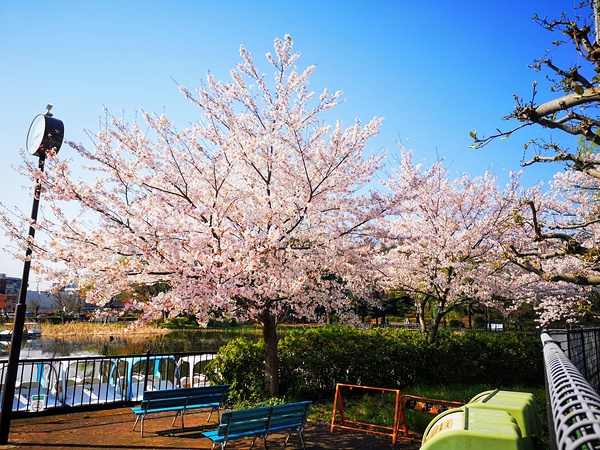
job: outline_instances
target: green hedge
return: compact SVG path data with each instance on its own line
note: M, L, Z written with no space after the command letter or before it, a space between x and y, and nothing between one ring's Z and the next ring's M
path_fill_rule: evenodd
M516 333L460 332L441 332L435 345L428 343L426 337L417 332L400 329L362 329L351 327L335 326L290 331L279 343L281 394L289 398L330 398L334 392L336 383L344 383L378 387L407 389L419 385L437 386L448 384L482 384L507 388L514 386L527 386L538 387L543 385L543 362L540 337ZM264 358L262 344L251 344L242 337L223 347L212 363L212 370L216 371L213 381L231 383L239 398L259 397L263 391Z

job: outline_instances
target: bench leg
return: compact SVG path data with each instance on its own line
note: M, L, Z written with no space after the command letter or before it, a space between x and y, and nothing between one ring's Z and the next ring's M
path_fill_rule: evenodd
M137 426L139 419L140 421L140 416L139 414L136 418L135 422L133 426L132 431L135 431L136 426Z
M306 449L305 444L303 438L302 431L304 430L299 430L298 434L299 436L300 441L303 449L305 450Z
M184 428L184 421L183 417L184 413L183 411L177 411L172 422L171 428L172 427L173 427L178 416L181 415L182 429L183 432Z
M305 445L302 434L303 429L299 429L298 431L298 435L303 449L305 449ZM287 446L289 440L292 434L292 430L291 429L284 443L284 446Z
M145 414L143 414L137 416L136 420L132 429L134 432L139 420L141 426L141 436L143 437L144 428L144 424Z
M263 444L265 449L268 449L266 440L267 436L265 435L261 437L263 441ZM250 449L251 450L252 450L253 447L258 436L254 436L252 442Z
M210 409L208 418L207 419L207 423L211 419L213 412L217 411L217 419L218 417L217 423L220 423L220 407L218 407Z

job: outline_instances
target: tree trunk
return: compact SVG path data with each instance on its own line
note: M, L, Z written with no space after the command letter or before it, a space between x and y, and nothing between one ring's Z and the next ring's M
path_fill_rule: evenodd
M272 396L279 396L279 361L277 352L278 342L276 318L266 309L261 316L261 318L263 325L263 336L265 351L265 386L268 393Z
M426 330L425 314L425 310L427 302L427 300L423 300L425 301L417 302L418 314L418 319L420 327L420 332L422 333L426 333L427 329Z
M436 341L439 328L440 325L443 318L444 318L445 314L438 312L441 310L438 310L435 315L434 319L431 326L429 339L430 343L434 343Z
M467 306L468 316L468 328L471 329L473 328L472 319L473 313L472 315L472 310L471 305L469 305Z

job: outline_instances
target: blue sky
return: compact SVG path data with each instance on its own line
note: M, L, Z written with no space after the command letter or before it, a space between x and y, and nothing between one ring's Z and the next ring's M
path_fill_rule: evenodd
M534 136L551 136L539 129L531 129L478 150L471 150L470 130L486 135L510 125L500 119L514 108L513 94L529 99L532 80L543 81L543 75L526 68L558 39L531 21L535 13L556 18L561 11L573 12L573 2L553 0L456 1L350 0L255 1L239 0L113 0L97 1L73 0L39 1L0 0L0 147L4 157L0 166L0 201L10 208L17 206L29 213L33 187L10 167L19 164L19 150L24 148L27 132L34 116L45 111L45 103L54 103L54 115L65 123L65 139L91 144L84 130L96 131L105 106L112 114L133 118L137 109L166 114L181 128L196 120L199 112L180 94L174 81L194 89L210 70L219 79L229 79L229 70L240 61L239 46L243 44L263 67L265 53L273 50L273 39L290 33L301 56L298 66L318 65L311 82L314 90L343 90L345 102L335 110L335 116L349 126L357 117L366 122L376 115L386 119L380 133L369 148L376 153L385 148L397 155L396 140L413 150L416 159L432 163L439 154L454 173L482 174L488 169L505 181L507 171L519 170L523 143ZM529 184L551 177L557 166L526 168L524 181ZM22 263L1 252L0 272L13 276L21 276ZM8 246L7 238L0 236L2 247ZM65 145L60 154L71 152Z

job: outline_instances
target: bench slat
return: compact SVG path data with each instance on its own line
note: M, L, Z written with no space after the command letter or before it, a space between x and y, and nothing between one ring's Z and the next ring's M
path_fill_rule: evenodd
M261 433L265 435L269 421L272 408L268 407L262 407L260 408L255 408L225 412L222 415L221 422L218 429L218 435L229 436L235 434L245 433L249 436L253 436Z
M304 426L307 418L310 405L310 403L303 402L299 403L280 405L275 405L269 428L269 432L283 431L291 429L298 429Z
M190 406L206 404L213 404L215 403L220 404L226 402L226 398L222 393L217 395L208 395L210 396L203 395L199 395L195 396L191 395L186 400L186 405Z
M187 389L169 389L159 390L145 391L143 397L142 401L157 400L175 398L187 398L189 394Z
M268 418L263 418L265 419L247 421L245 422L230 423L226 435L230 437L237 434L243 435L266 434L269 421ZM226 434L221 432L218 434Z

